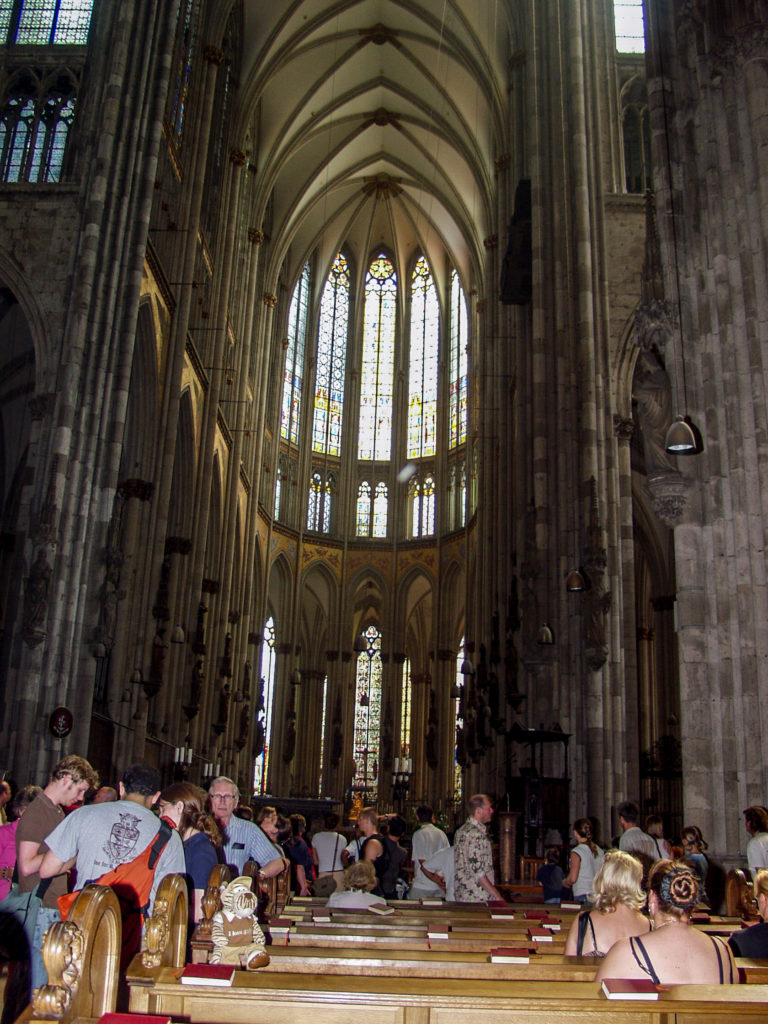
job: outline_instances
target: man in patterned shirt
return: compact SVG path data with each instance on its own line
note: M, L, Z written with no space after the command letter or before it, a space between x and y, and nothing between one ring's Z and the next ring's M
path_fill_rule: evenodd
M488 796L484 794L478 794L471 797L468 802L469 816L465 824L458 829L454 838L455 878L455 899L460 902L483 902L503 899L495 885L491 843L485 826L491 821L493 814L493 807Z

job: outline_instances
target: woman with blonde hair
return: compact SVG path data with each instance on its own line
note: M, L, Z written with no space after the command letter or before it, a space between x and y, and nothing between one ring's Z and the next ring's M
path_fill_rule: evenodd
M333 892L327 900L327 906L333 908L342 908L354 910L364 910L371 906L386 908L386 902L371 891L377 886L377 877L372 861L363 860L351 864L344 872L344 890Z
M218 851L222 844L221 834L214 818L207 810L207 794L196 785L184 781L171 784L163 790L158 801L160 815L167 818L175 824L183 843L188 887L190 891L191 920L197 923L202 919L201 901L212 869L218 862Z
M569 874L563 879L563 888L568 887L572 889L574 901L585 902L592 888L594 878L602 862L604 853L595 843L592 836L592 825L588 818L581 818L574 821L573 834L576 841L576 845L570 854Z
M581 912L572 925L565 944L565 956L582 955L602 958L617 941L624 938L645 934L650 930L650 921L640 912L645 903L645 895L641 888L642 876L642 866L636 858L622 851L614 850L606 853L603 861L594 879L592 897L593 909Z
M657 853L657 859L672 859L673 853L671 845L664 836L663 819L657 815L650 815L646 817L645 826L645 831L654 841Z
M653 929L649 935L625 938L616 943L602 962L596 976L597 982L607 978L634 979L650 979L655 984L732 984L736 976L732 954L727 944L720 938L697 930L690 925L690 915L699 898L699 882L693 870L682 861L661 860L654 865L649 878L649 906Z
M753 890L761 920L761 922L733 933L728 940L731 948L736 956L764 959L768 958L768 869L762 869L757 872L753 882Z

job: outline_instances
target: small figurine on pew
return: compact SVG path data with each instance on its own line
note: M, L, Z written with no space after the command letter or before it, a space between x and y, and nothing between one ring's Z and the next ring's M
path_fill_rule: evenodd
M208 961L214 964L233 964L245 970L255 970L268 964L270 960L265 948L265 938L256 916L258 900L250 888L251 879L241 874L221 889L221 909L214 914L212 921L212 935L213 948Z

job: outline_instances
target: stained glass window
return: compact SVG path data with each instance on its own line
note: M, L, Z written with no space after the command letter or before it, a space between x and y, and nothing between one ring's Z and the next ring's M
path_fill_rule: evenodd
M310 481L307 520L307 529L327 534L330 530L330 526L332 491L334 480L333 476L329 475L324 483L321 471L315 470Z
M346 257L340 252L336 257L323 290L320 307L317 352L312 446L314 451L336 456L341 456L342 425L349 304L350 278Z
M371 528L371 489L370 485L367 481L363 481L359 484L357 499L356 535L365 537L370 536Z
M353 749L354 765L352 791L362 794L364 804L376 800L379 762L382 677L381 632L371 624L362 635L367 649L358 655L356 671L356 695Z
M373 537L380 538L385 538L387 534L388 504L388 490L386 484L379 482L376 487L373 509Z
M285 360L283 387L281 421L281 437L298 446L303 371L307 322L309 285L310 281L310 269L307 261L295 288L289 310L287 332L288 343Z
M453 797L455 805L460 806L463 798L463 779L461 767L456 756L457 752L455 747L454 754L454 764ZM461 672L461 666L465 657L465 640L463 636L460 641L458 654L455 667L455 692L460 693L464 683L464 678ZM461 713L461 697L457 696L452 699L455 726L455 730L463 727L463 719Z
M386 460L390 458L393 407L394 361L397 287L396 273L390 260L382 252L371 264L366 276L359 432L358 441L358 457L362 460Z
M199 9L198 0L182 0L178 23L176 47L174 58L174 76L170 112L170 120L178 144L182 138L192 66L192 62L196 41L196 26Z
M264 751L255 758L253 788L255 795L263 795L267 790L267 781L269 769L271 730L273 711L277 653L277 637L273 618L270 616L264 625L259 687L262 691L262 710L257 713L257 720L263 733Z
M401 696L400 721L400 736L401 756L408 756L410 744L411 710L412 687L410 659L406 659L403 665Z
M41 45L58 44L77 45L87 43L93 0L23 0L19 3L14 0L0 0L0 43L27 45Z
M327 717L328 689L328 676L326 675L323 680L321 723L320 749L319 766L318 786L317 791L321 796L323 792L323 769L326 744L326 733L330 726Z
M645 47L643 10L642 0L614 0L614 11L616 46L618 51L624 53L644 53Z
M450 308L450 371L449 392L450 448L466 442L468 418L468 359L467 355L468 335L468 325L466 300L457 272L454 268L451 273Z
M466 464L462 463L460 468L459 491L459 526L463 528L466 524L467 502L467 487Z
M411 292L410 355L407 453L409 458L420 458L434 455L436 427L439 328L439 307L436 289L427 260L422 255L417 262L412 273Z
M67 137L74 119L75 101L74 96L57 92L50 94L41 101L25 93L11 96L0 116L0 180L8 182L56 182L60 180Z
M409 494L411 505L411 535L415 537L433 535L435 531L435 488L434 479L431 475L425 478L423 484L418 477L411 483Z
M282 468L278 465L276 473L275 495L274 506L274 518L277 519L280 517L280 511L282 491Z

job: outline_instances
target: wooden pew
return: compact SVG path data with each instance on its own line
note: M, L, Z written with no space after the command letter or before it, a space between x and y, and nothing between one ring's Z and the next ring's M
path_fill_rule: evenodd
M120 909L116 896L109 887L90 884L84 886L72 907L67 920L54 923L47 931L43 951L43 958L50 981L35 992L33 1002L17 1020L25 1021L57 1022L69 1024L85 1019L99 1018L102 1014L114 1011L117 998L122 926Z
M280 1024L311 1015L314 1024L334 1024L355 1014L380 1024L466 1024L467 1017L480 1015L496 1024L592 1024L749 1024L765 1020L768 986L675 986L660 994L657 1002L607 1001L595 982L565 981L524 981L459 978L387 977L361 975L237 972L234 987L210 989L203 986L183 985L168 968L149 971L131 987L131 1011L166 1015L195 1024L251 1024L256 1017L261 1024Z

